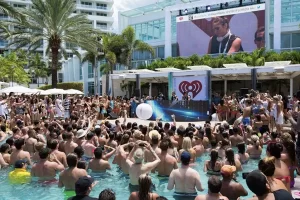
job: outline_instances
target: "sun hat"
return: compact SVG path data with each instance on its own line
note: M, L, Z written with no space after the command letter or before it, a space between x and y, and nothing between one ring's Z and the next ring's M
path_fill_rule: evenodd
M221 169L221 174L224 176L228 177L234 175L232 174L236 172L236 167L234 166L228 165L224 165Z
M76 133L76 138L80 138L84 137L87 133L88 132L82 129L79 129Z
M157 137L160 141L161 137L161 136L157 130L153 130L149 132L149 138L152 139L153 137Z

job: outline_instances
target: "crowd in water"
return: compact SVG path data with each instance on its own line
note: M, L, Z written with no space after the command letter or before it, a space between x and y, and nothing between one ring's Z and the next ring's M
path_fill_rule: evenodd
M48 97L42 98L37 94L28 96L24 95L17 96L12 94L0 97L0 165L2 169L10 166L14 168L9 174L9 184L21 184L28 183L34 178L43 183L56 184L60 187L64 187L65 191L74 191L68 200L90 199L109 200L116 199L114 191L108 188L100 192L99 197L95 198L88 196L97 182L87 172L104 173L112 169L112 165L116 165L128 179L128 189L130 193L129 200L158 200L167 199L156 192L150 174L163 178L168 179L167 190L173 190L173 199L220 200L235 200L248 195L248 189L255 194L251 199L286 200L292 199L291 190L295 185L295 176L298 172L300 152L300 138L297 133L300 129L300 120L295 120L298 116L298 101L296 96L291 100L292 108L289 112L285 111L284 103L280 95L272 97L268 94L256 94L246 95L240 102L234 97L225 97L215 104L216 115L220 122L206 121L203 126L189 123L186 127L176 124L176 116L172 116L173 121L164 123L158 119L146 125L128 122L126 117L134 117L134 109L140 101L135 97L128 99L95 96L91 97L67 96L63 99L60 95L54 100ZM208 182L202 183L199 172L194 167L201 159L205 153L211 156L204 163L203 169L209 176ZM258 160L257 170L250 172L242 170L252 158ZM108 120L107 115L112 112L119 116L121 120ZM246 179L247 189L236 180L239 175ZM208 187L207 194L198 195L197 191L202 191ZM264 150L267 157L261 156Z

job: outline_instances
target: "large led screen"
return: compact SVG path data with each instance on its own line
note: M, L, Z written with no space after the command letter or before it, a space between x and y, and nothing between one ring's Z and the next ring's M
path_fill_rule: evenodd
M265 33L264 29L265 23L265 4L258 4L247 6L227 9L189 15L179 16L176 18L177 24L177 32L178 52L180 56L190 56L194 54L202 55L207 54L229 54L237 52L251 52L258 48L265 47Z

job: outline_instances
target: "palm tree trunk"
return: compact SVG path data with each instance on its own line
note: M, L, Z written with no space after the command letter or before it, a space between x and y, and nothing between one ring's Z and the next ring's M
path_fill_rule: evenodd
M106 95L109 95L109 72L107 72L106 75Z
M37 77L37 84L39 88L39 77Z
M51 67L52 75L52 88L57 88L57 84L58 80L57 74L58 58L58 49L57 47L53 47L51 48L52 52L52 69Z

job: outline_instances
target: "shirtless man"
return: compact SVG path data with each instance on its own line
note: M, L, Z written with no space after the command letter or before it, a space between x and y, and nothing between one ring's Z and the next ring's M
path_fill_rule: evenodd
M203 137L202 135L202 139L200 135L200 137L194 137L195 146L192 148L195 150L196 154L196 160L201 157L205 150L203 144Z
M10 165L13 165L17 160L21 160L25 159L28 163L30 165L32 165L30 157L30 153L26 151L23 150L24 145L25 143L24 139L17 139L14 144L16 149L14 150L13 151L11 155L10 161Z
M62 171L64 168L63 164L59 162L59 160L55 157L52 158L53 161L49 161L50 150L47 148L43 148L39 153L40 160L38 163L34 164L31 170L31 176L33 177L37 177L40 179L38 180L47 181L55 181L56 172L58 171Z
M94 133L91 132L87 134L87 140L85 140L82 144L82 148L84 149L84 153L83 158L86 162L88 162L93 158L94 154L95 153L93 153L96 148L96 147L93 142Z
M140 175L142 174L146 174L151 172L151 170L155 169L160 162L160 158L158 156L152 148L151 145L145 142L141 141L136 141L134 148L132 150L126 160L126 161L129 166L129 172L130 182L129 186L130 192L138 191L139 189L138 180ZM142 148L144 148L144 147L150 151L156 159L154 161L143 164L144 156L144 152ZM133 163L132 158L134 158L134 162Z
M36 134L34 130L32 129L31 128L28 132L28 134L29 138L25 140L27 141L26 142L24 146L24 150L29 152L31 156L35 153L35 151L34 147L37 142L38 142L36 138Z
M85 169L81 169L77 168L78 158L76 154L72 153L69 153L67 157L67 163L69 167L60 173L58 187L65 187L65 190L75 190L75 184L77 180L81 177L87 176L87 173Z
M109 140L107 142L107 146L109 146L115 149L116 149L118 145L116 141L114 140L115 136L115 133L114 132L110 132L109 135Z
M197 193L196 188L199 192L205 190L203 189L200 181L200 177L199 173L195 170L189 167L189 164L191 160L191 156L189 152L184 151L181 155L181 160L182 166L178 169L172 171L169 179L167 189L172 190L175 186L175 190L174 194L180 199L185 196L187 195L190 197L196 197Z
M125 143L127 144L120 145L116 156L116 160L114 164L118 164L121 169L122 170L124 174L129 174L129 166L126 161L127 158L129 154L132 150L135 144L133 143ZM126 149L127 151L124 150Z
M161 153L159 157L160 157L161 162L158 165L156 169L157 172L158 170L158 176L163 177L169 177L173 169L177 169L178 168L177 163L177 159L172 156L168 154L168 152L169 142L166 140L162 140L160 144Z
M108 161L103 159L102 156L102 151L101 147L97 147L94 151L94 154L95 158L90 161L88 167L90 169L94 172L106 172L106 170L110 170L111 168L111 167Z
M161 138L160 134L156 130L152 130L151 132L150 130L149 137L151 141L151 145L153 150L154 150L157 155L160 155L161 154L161 150L158 146L160 138ZM151 152L146 149L145 150L144 154L145 158L144 157L145 162L151 162L155 160L155 158Z
M6 126L5 125L1 125L0 128L0 142L4 141L7 137L6 130Z
M73 133L71 132L67 132L66 134L65 132L65 137L66 141L64 146L65 154L68 155L70 153L74 152L74 149L79 145L77 144L73 141Z
M251 116L252 106L252 101L249 99L248 98L245 102L245 106L243 110L243 117L242 122L244 126L252 125L250 124L251 120Z
M238 134L239 132L238 128L234 127L233 130L233 135L230 136L229 139L231 143L232 148L233 147L236 147L236 145L243 142L244 141L242 136L241 136Z
M51 156L51 155L55 155L56 157L64 166L66 168L68 167L66 159L66 155L65 153L58 150L59 146L59 144L58 140L52 139L54 140L49 141L47 145L49 149L51 149L52 153L51 151L50 158Z
M222 183L222 187L220 193L225 196L230 200L235 200L242 196L246 196L249 194L241 184L234 181L232 181L235 171L236 173L236 168L235 166L225 165L221 168L221 173L223 178Z
M218 176L211 176L208 181L208 194L199 195L194 199L197 200L228 200L228 198L224 196L221 195L220 192L222 185L222 183Z

